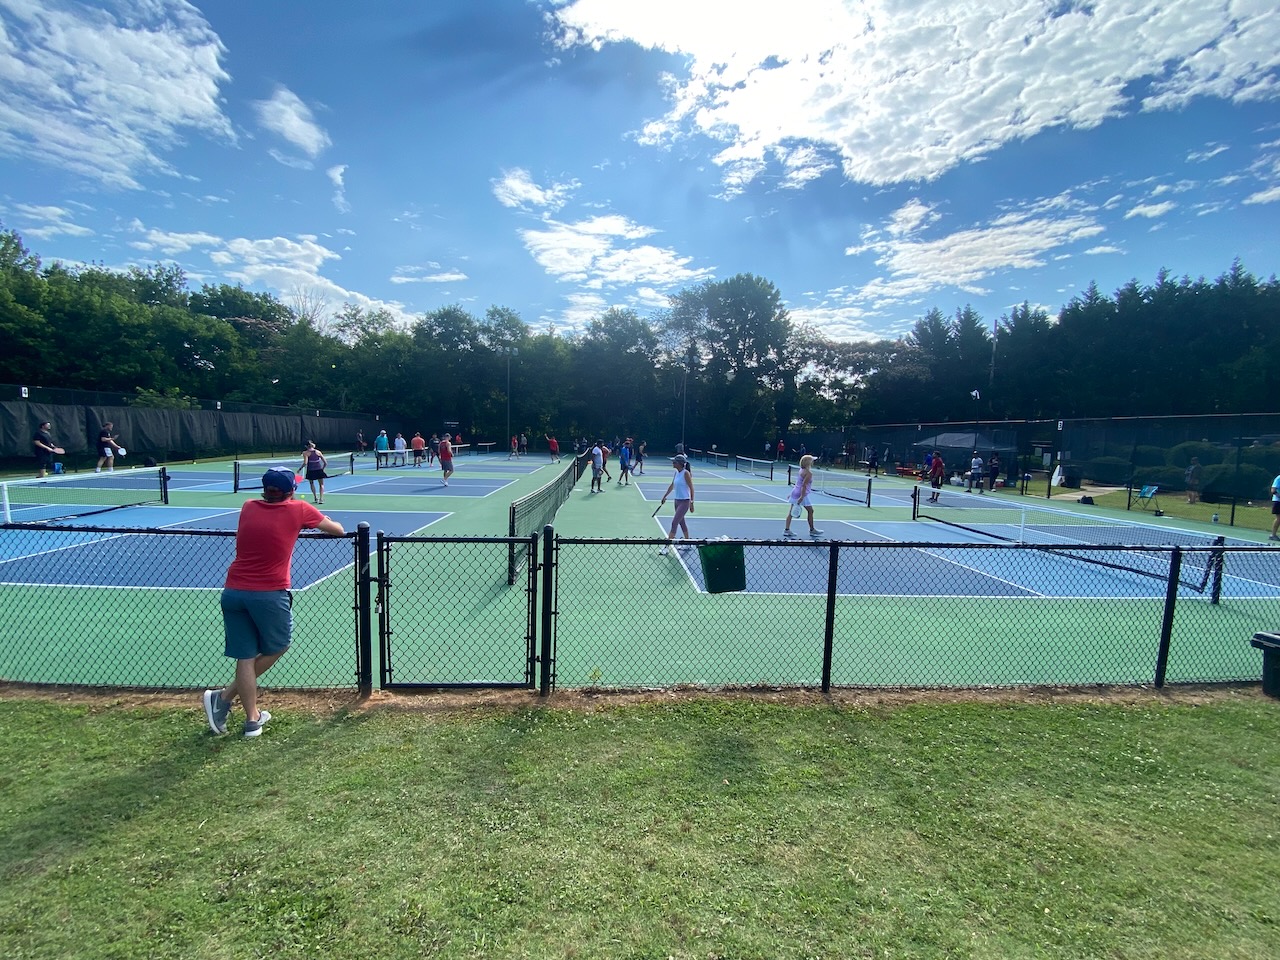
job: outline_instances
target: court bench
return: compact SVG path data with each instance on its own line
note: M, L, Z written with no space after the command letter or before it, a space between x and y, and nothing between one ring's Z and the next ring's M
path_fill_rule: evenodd
M1255 634L1251 642L1252 646L1263 651L1262 689L1264 693L1270 696L1280 698L1280 633L1260 632Z

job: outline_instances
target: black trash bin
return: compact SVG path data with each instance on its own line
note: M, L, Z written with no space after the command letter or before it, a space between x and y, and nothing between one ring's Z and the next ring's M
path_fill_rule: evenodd
M743 545L736 543L711 543L698 546L698 552L706 591L711 594L745 590L745 561Z

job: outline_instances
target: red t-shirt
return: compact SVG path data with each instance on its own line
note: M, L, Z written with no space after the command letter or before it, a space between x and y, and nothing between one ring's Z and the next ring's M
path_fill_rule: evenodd
M326 516L306 500L290 499L273 503L262 500L247 501L242 507L237 527L235 556L228 569L224 586L230 589L253 591L286 590L290 588L290 569L293 550L301 530L316 528Z
M559 446L556 438L550 438L548 442L549 442L549 448L550 452L554 453L558 453Z
M415 436L411 442L412 449L416 451L422 451L425 447L425 440L420 436Z
M438 452L438 455L441 460L452 460L453 456L452 448L447 437L441 440Z

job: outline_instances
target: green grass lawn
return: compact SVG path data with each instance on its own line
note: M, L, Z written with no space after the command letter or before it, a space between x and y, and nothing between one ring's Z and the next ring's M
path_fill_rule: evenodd
M1244 539L1264 539L1250 535L1247 531L1270 531L1274 519L1269 499L1262 497L1252 502L1236 504L1233 525L1231 503L1209 503L1201 501L1194 504L1188 503L1185 495L1179 492L1156 495L1165 516L1211 524L1214 515L1220 517L1215 531L1229 537L1238 536ZM1097 505L1124 510L1128 501L1128 491L1121 490L1093 496ZM1133 520L1144 523L1150 516L1151 508L1145 512L1140 509L1135 493L1133 506L1129 512Z
M110 697L61 703L0 692L0 956L29 958L602 957L709 958L900 957L1274 958L1280 938L1276 876L1280 831L1280 704L1248 688L1160 695L1129 691L1117 701L1079 695L995 698L851 696L836 704L797 694L790 704L727 696L642 702L508 696L502 704L399 710L400 704L317 712L265 700L277 715L259 741L210 737L196 706L134 706Z

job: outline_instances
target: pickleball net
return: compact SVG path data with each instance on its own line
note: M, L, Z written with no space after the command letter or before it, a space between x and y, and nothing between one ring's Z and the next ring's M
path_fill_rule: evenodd
M560 507L568 500L575 485L590 461L589 455L575 457L552 481L535 491L510 503L508 534L511 538L531 536L552 522ZM509 547L508 584L513 586L520 571L528 561L530 546L526 543L510 543Z
M168 476L163 467L139 467L99 473L67 474L46 478L13 480L0 483L0 500L3 506L4 523L46 523L83 517L123 508L168 503Z
M299 487L305 483L305 469L301 453L295 456L266 459L255 459L237 460L233 462L233 492L262 490L262 475L269 469L276 467L293 470L296 476L303 478L299 483ZM331 477L355 473L356 453L327 455L326 474Z
M813 489L826 495L870 506L872 491L872 478L868 476L861 476L853 472L818 468L812 469L813 477ZM798 481L800 467L790 464L787 469L787 484L792 487Z
M1044 547L1096 545L1102 549L1095 553L1074 549L1062 555L1093 564L1168 581L1170 570L1169 554L1157 550L1142 552L1143 547L1167 549L1174 546L1223 547L1226 538L1184 530L1173 531L1149 525L1052 509L974 493L916 487L913 493L913 519L928 520L1003 541ZM1223 553L1220 549L1184 553L1177 582L1200 593L1212 584L1216 592L1220 587L1223 570Z
M415 461L412 447L402 451L392 449L385 451L375 451L374 463L377 470L388 469L413 465ZM469 455L472 451L472 445L468 443L451 445L454 460ZM434 462L438 462L438 450L434 451L429 447L424 449L420 460L426 463L429 457Z
M737 455L734 459L734 467L735 471L749 474L760 478L772 480L774 476L775 461L769 460L763 460Z

